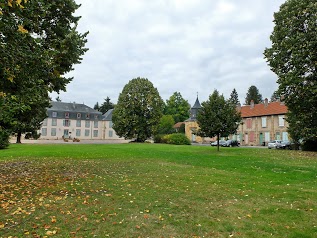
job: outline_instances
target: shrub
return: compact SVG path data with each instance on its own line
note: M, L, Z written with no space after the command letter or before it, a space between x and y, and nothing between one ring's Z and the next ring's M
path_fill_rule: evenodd
M190 145L191 143L190 141L184 134L180 133L177 133L173 134L166 135L163 137L163 141L162 143L172 144L179 145Z
M306 140L308 141L304 141L302 144L302 150L305 151L317 151L317 141L311 140Z
M3 149L9 146L9 138L10 134L7 131L0 128L0 149Z

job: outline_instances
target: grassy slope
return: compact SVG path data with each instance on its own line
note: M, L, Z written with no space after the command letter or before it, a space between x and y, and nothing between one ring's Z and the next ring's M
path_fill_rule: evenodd
M227 237L231 236L250 237L317 237L317 194L316 190L317 174L317 153L243 148L221 148L220 152L211 147L158 145L147 144L97 145L24 145L11 145L9 149L0 151L0 193L0 237L16 236L37 237L51 235L59 237L147 237Z

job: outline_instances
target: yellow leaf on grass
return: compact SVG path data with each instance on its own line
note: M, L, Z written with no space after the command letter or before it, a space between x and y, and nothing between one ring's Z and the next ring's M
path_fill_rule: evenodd
M8 0L8 6L12 7L12 4L13 0Z
M51 217L51 222L54 223L56 223L56 217L54 216Z
M50 235L54 235L58 232L55 230L51 231L47 231L46 234L47 235L52 236Z
M0 228L4 228L5 226L5 224L1 222L0 223Z

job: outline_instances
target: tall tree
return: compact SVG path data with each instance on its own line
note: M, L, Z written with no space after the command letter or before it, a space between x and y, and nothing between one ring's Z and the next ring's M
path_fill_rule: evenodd
M109 110L114 108L114 104L112 103L110 97L109 99L108 95L106 99L103 100L105 100L101 105L99 109L99 111L103 113L103 114L107 112Z
M317 22L317 5L315 0L287 0L280 8L278 12L274 14L274 20L275 26L270 38L272 43L271 47L265 49L264 54L271 69L278 77L277 83L279 84L278 93L282 95L289 112L286 119L289 123L289 133L293 139L303 139L305 143L311 144L317 150L317 51Z
M182 96L180 92L174 92L172 96L167 100L166 101L166 105L164 110L164 114L167 115L172 115L174 119L175 123L180 122L182 122L189 118L190 112L189 114L190 106L190 105L187 100L185 100Z
M275 102L279 100L280 100L280 94L279 96L278 91L274 91L272 95L271 94L270 102Z
M235 88L234 88L231 93L230 96L229 101L234 105L238 105L240 103L238 94Z
M235 134L241 120L240 114L237 110L235 105L232 104L229 100L225 100L224 96L219 94L219 93L216 89L209 97L209 99L201 104L201 108L197 116L197 120L199 127L198 135L206 137L212 137L216 136L217 138L218 152L219 150L219 138L223 136L227 136L231 134Z
M0 127L20 124L30 124L26 127L32 127L37 120L30 120L37 117L38 110L41 109L40 116L46 111L47 102L50 100L48 92L58 92L66 89L66 85L73 79L63 76L67 73L72 70L73 64L80 63L81 57L87 49L84 48L87 33L81 34L76 31L79 18L72 15L79 7L74 0L65 0L47 1L43 0L31 1L12 0L0 4L0 72L0 92L2 99L0 102L0 109L7 108L8 103L15 101L20 105L21 111L19 112L10 109L12 123L8 124L0 119ZM46 102L44 103L39 103L36 109L32 106L35 100L32 99L26 100L25 92L26 90L39 102ZM20 117L22 113L27 113L28 117L27 121L18 121L26 117ZM18 128L14 126L6 129L16 130Z
M259 92L258 88L256 86L252 85L253 86L250 86L246 95L245 102L246 105L250 105L252 99L254 102L254 104L257 104L262 102L263 101L262 96Z
M158 91L148 79L139 77L131 80L125 86L119 96L117 105L114 109L112 118L113 122L113 127L117 134L118 135L127 139L134 139L138 142L143 142L152 136L156 130L161 118L163 109L163 101L160 96Z
M98 102L96 102L95 106L94 104L94 109L99 111L100 107Z

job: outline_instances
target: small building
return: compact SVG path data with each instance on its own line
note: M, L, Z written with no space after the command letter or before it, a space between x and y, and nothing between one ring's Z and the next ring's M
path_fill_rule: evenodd
M91 139L102 139L102 113L91 108L83 104L71 103L59 102L51 101L51 107L47 109L47 115L48 117L44 120L40 129L41 136L40 139L57 139L68 138Z
M240 108L241 113L242 121L237 131L237 135L233 135L232 138L240 141L241 145L267 145L268 142L275 139L278 140L289 140L289 136L287 131L288 123L285 119L286 115L288 109L283 102L268 102L268 99L265 99L264 103L256 104L252 101L250 105L245 105Z
M197 95L197 98L194 105L191 107L190 112L190 118L185 121L185 134L190 141L195 143L196 142L200 143L204 142L204 138L203 138L194 134L197 132L199 128L197 121L197 115L201 106Z

